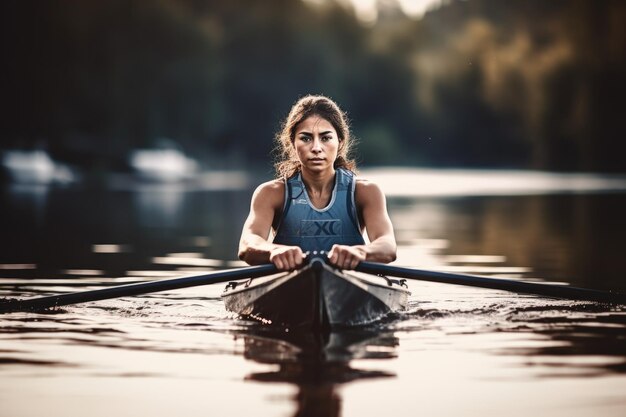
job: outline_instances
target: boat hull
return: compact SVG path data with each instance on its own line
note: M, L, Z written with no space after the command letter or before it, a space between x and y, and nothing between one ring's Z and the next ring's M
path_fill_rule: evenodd
M247 318L255 319L264 323L288 327L331 328L366 325L379 320L390 313L405 310L410 292L403 283L385 278L353 272L342 272L318 261L297 271L244 281L230 282L222 295L227 310Z

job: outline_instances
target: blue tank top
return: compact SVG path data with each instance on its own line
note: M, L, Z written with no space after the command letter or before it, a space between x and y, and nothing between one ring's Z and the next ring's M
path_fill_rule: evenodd
M285 201L281 218L278 223L274 243L293 246L298 246L304 251L329 251L334 244L353 245L365 244L358 220L354 196L356 181L352 172L342 168L337 168L335 176L335 182L330 202L327 207L320 209L313 207L301 178L300 172L287 180L285 186Z

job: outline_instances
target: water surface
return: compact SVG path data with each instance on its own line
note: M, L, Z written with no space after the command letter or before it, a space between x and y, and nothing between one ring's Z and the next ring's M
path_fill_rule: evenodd
M623 416L626 412L626 316L624 307L545 298L440 284L411 282L410 310L371 327L321 336L268 328L236 318L225 311L219 297L222 284L70 306L48 314L14 313L0 316L0 400L2 416L89 415L262 415L283 416L442 415L477 415ZM197 273L237 265L234 256L239 232L248 209L250 189L207 190L174 185L101 188L18 186L14 184L0 189L0 222L3 238L0 259L0 296L13 298L82 290L121 283ZM591 288L626 291L623 233L626 195L618 189L566 189L554 187L551 192L471 192L471 183L462 193L389 193L389 208L400 246L398 264L519 279L568 283ZM452 187L443 174L438 180L442 189Z

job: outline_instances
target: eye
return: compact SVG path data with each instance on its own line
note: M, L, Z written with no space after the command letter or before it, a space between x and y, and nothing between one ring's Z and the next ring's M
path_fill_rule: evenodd
M298 137L300 138L299 139L304 142L308 142L312 139L311 138L310 136L302 135Z
M322 137L322 140L325 142L331 141L334 138L330 135L326 135Z

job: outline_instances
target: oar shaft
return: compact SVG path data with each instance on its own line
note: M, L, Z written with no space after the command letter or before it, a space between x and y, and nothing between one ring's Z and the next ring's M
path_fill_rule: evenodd
M408 268L369 262L361 262L355 270L365 273L387 275L404 278L440 283L478 287L559 298L604 302L620 304L626 304L626 294L575 287L536 283L484 277Z
M131 284L81 292L34 298L23 300L14 300L0 304L0 313L13 311L34 310L100 300L178 289L224 282L234 280L259 277L278 272L273 264L263 265L216 272L201 275Z

